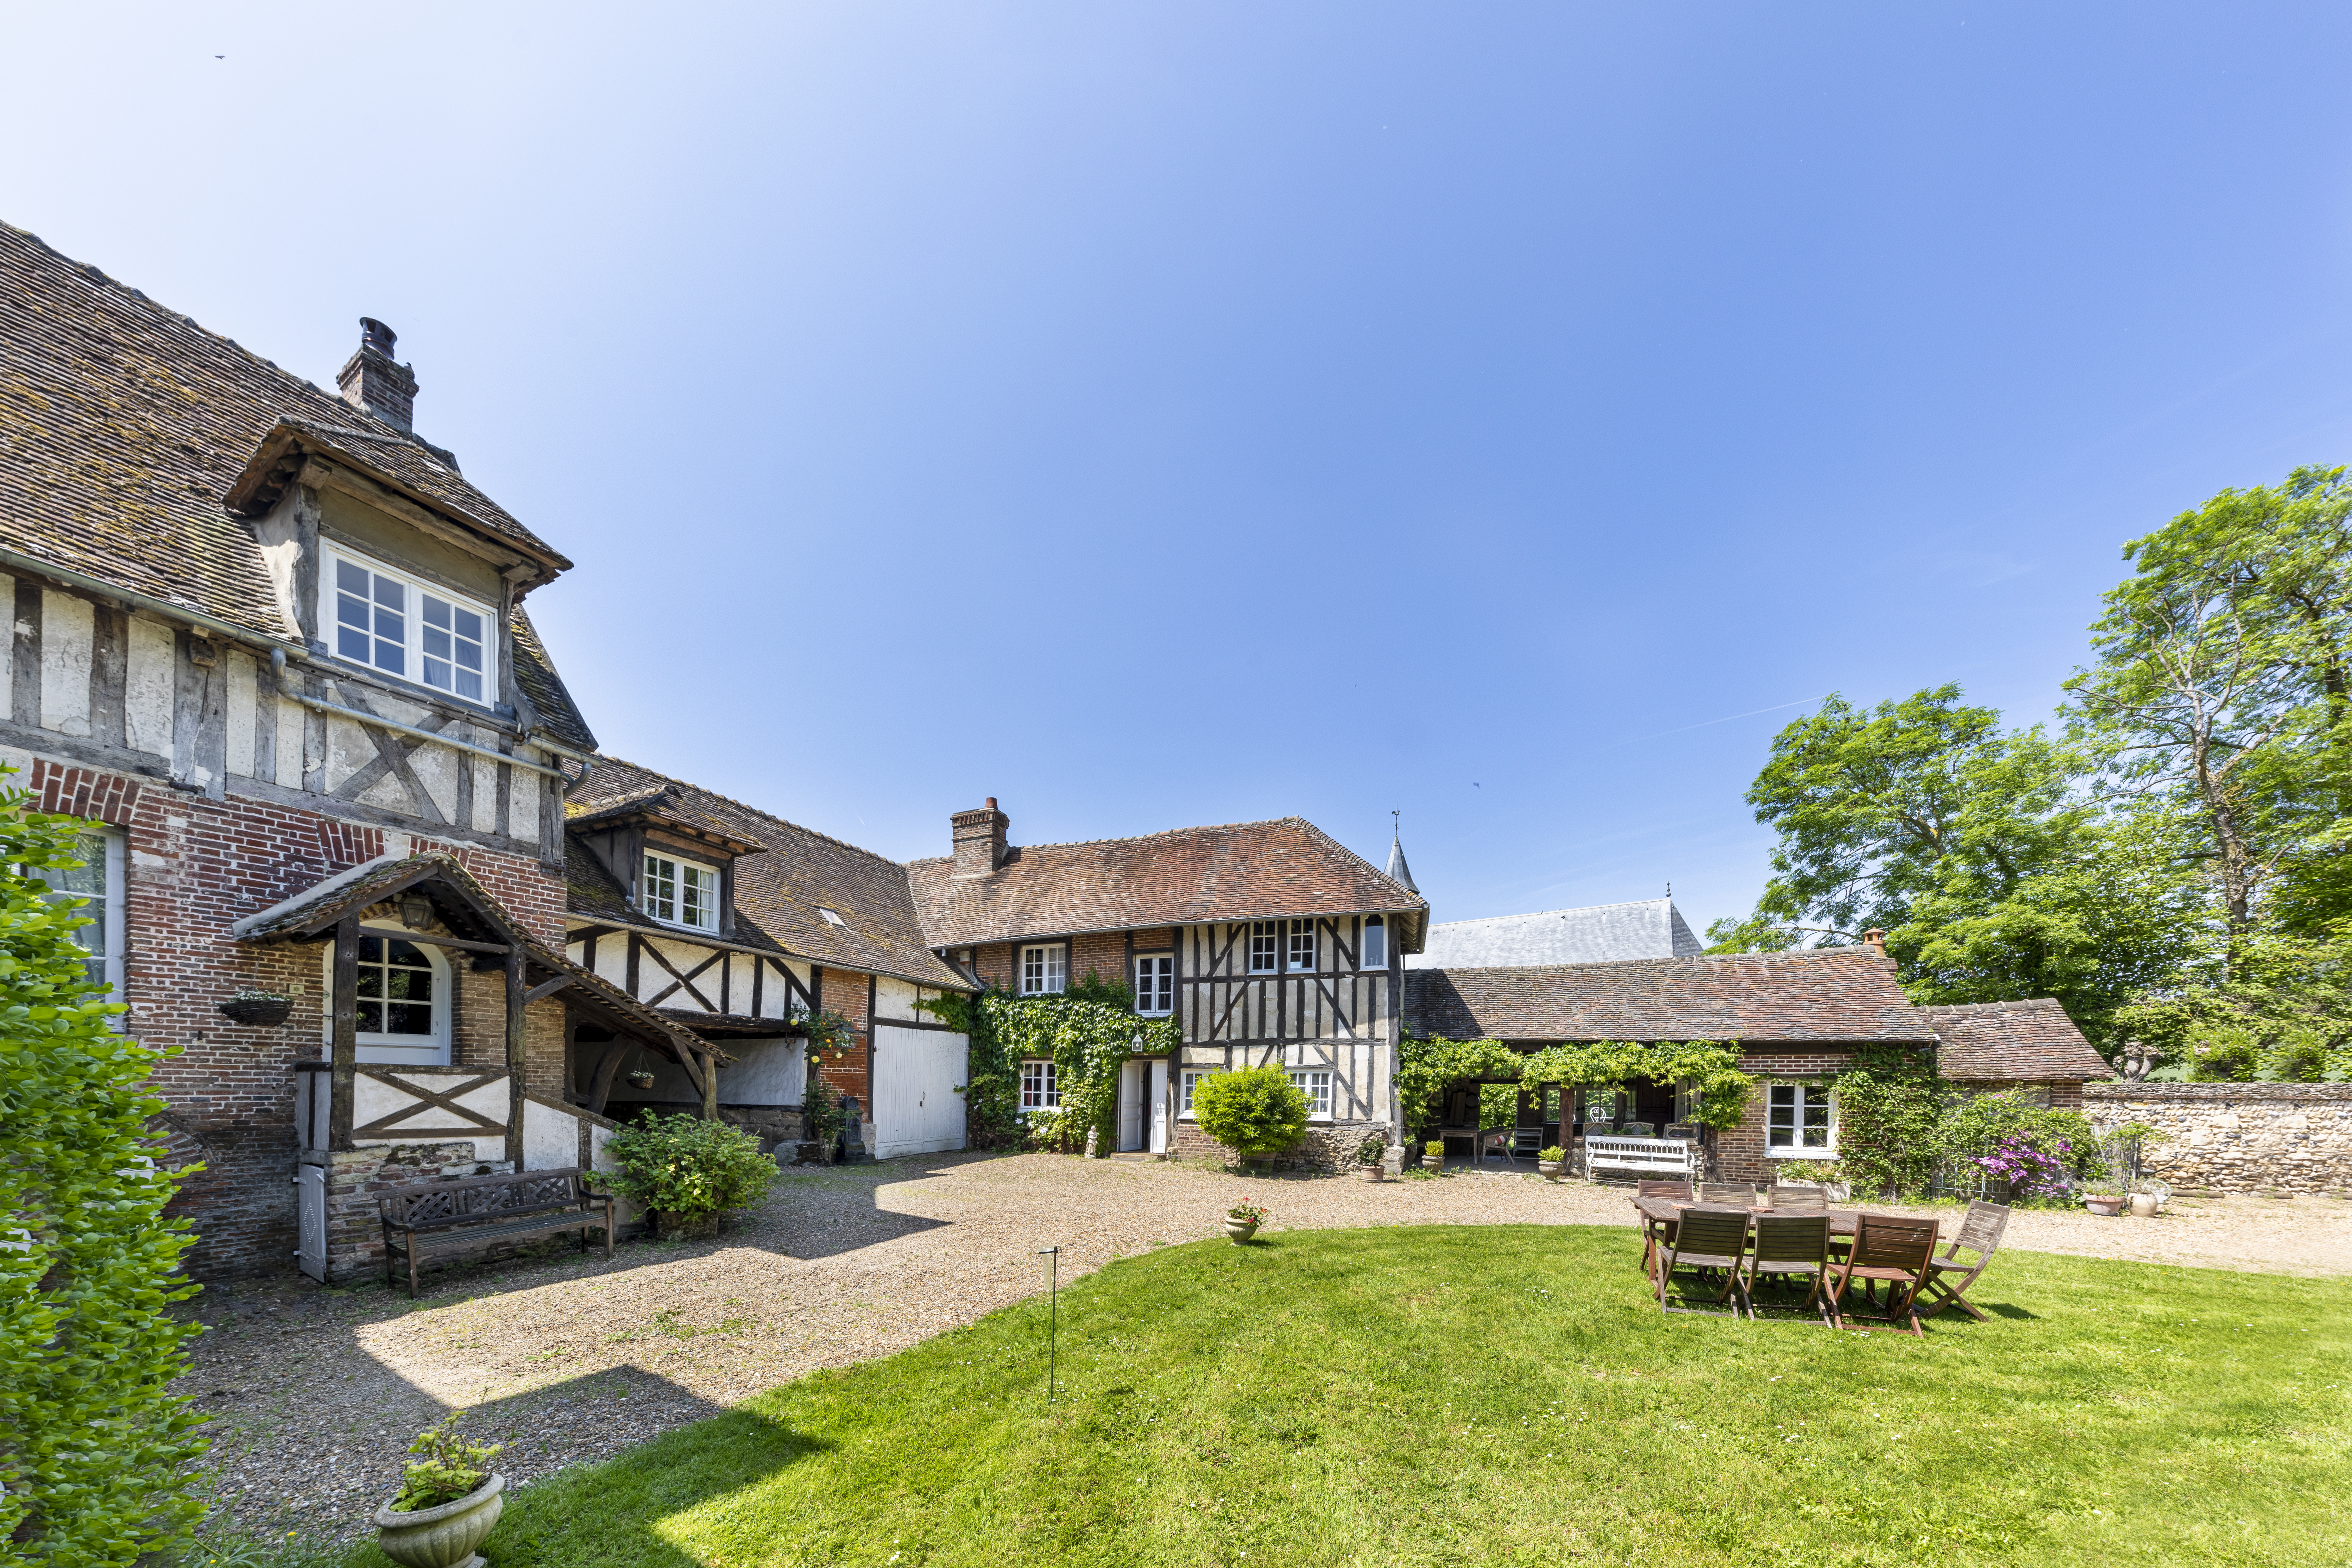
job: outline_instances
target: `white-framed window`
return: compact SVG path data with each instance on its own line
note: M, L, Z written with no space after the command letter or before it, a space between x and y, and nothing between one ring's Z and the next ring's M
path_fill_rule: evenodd
M336 657L483 705L496 700L494 617L483 605L384 568L378 563L336 549L328 552L322 584L323 615Z
M667 924L705 931L719 929L719 873L716 868L648 850L646 854L640 900L643 911L651 918Z
M1252 921L1249 937L1248 969L1253 973L1277 973L1283 922L1276 921Z
M1193 1115L1195 1091L1198 1085L1213 1074L1215 1069L1188 1069L1181 1072L1180 1078L1180 1117L1189 1118Z
M1311 919L1290 921L1286 956L1286 967L1293 971L1314 971L1318 966L1318 944L1315 921Z
M1376 914L1368 917L1364 923L1361 949L1360 967L1367 970L1385 969L1388 963L1387 946L1387 931L1383 916Z
M1027 944L1021 949L1020 990L1022 994L1028 995L1062 994L1066 988L1067 952L1066 943Z
M1332 1100L1331 1073L1327 1070L1293 1070L1288 1073L1289 1082L1305 1095L1310 1118L1328 1119L1331 1114Z
M440 947L377 935L362 934L357 967L357 1060L409 1065L448 1065L451 971L446 954ZM334 942L325 942L325 1036L331 1047Z
M1138 1013L1148 1016L1165 1016L1173 1012L1174 1005L1173 954L1144 954L1136 959L1135 1006Z
M1044 1059L1029 1059L1022 1062L1020 1086L1020 1109L1022 1112L1055 1110L1061 1107L1055 1063Z
M1775 1083L1768 1087L1767 1156L1790 1158L1814 1158L1833 1155L1836 1148L1836 1121L1834 1094L1825 1084Z
M89 921L72 934L88 955L85 961L93 993L107 987L104 1000L123 1001L124 873L124 842L121 833L92 826L77 834L78 848L84 863L79 867L37 868L33 874L53 889L47 901L56 904L79 904L79 913Z

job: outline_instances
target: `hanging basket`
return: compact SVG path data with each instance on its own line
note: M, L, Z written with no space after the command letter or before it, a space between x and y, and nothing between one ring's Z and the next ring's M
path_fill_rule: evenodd
M240 994L218 1004L218 1011L238 1025L258 1027L273 1027L284 1024L292 1012L292 997L269 994Z

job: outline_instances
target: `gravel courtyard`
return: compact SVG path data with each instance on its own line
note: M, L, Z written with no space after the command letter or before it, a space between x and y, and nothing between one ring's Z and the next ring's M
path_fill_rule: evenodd
M184 1386L212 1416L214 1489L247 1519L324 1535L350 1532L391 1489L407 1439L454 1407L470 1410L464 1428L510 1444L499 1467L516 1481L615 1451L806 1372L887 1353L1045 1289L1043 1247L1058 1245L1064 1281L1119 1257L1221 1234L1223 1209L1244 1199L1270 1208L1269 1228L1442 1224L1632 1224L1625 1191L1501 1173L1382 1184L1350 1177L1252 1179L1156 1162L1085 1161L1053 1155L950 1155L787 1174L768 1201L721 1239L699 1244L625 1243L613 1262L563 1249L541 1260L435 1271L419 1303L377 1284L332 1290L293 1280L211 1288L193 1305L208 1326ZM2241 1199L2182 1201L2158 1220L2096 1219L2082 1212L2018 1212L2007 1247L2208 1267L2263 1269L2289 1256L2305 1274L2352 1274L2352 1202Z

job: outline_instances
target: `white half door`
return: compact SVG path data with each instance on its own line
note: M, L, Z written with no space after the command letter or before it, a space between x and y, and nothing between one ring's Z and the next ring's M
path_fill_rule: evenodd
M897 1027L880 1022L875 1028L874 1090L875 1154L877 1158L960 1150L965 1147L964 1098L956 1090L967 1082L968 1041L962 1034Z
M1154 1154L1166 1153L1169 1121L1169 1064L1164 1060L1154 1060L1150 1065L1150 1133L1149 1151Z

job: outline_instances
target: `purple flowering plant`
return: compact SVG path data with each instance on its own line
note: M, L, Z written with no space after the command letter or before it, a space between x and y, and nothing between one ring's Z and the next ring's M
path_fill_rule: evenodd
M2022 1137L2013 1134L2003 1137L1994 1152L1973 1157L1973 1162L1991 1177L2005 1184L2011 1196L2062 1196L2069 1185L2066 1167L2060 1157L2072 1152L2071 1144L2062 1141L2055 1144L2054 1152L2043 1152Z

